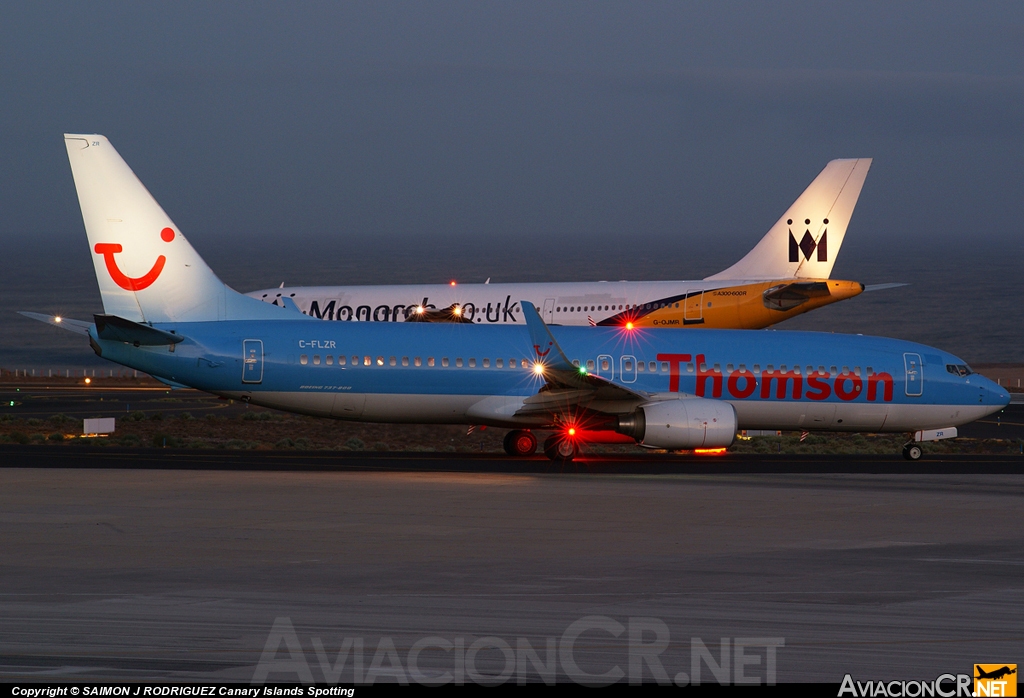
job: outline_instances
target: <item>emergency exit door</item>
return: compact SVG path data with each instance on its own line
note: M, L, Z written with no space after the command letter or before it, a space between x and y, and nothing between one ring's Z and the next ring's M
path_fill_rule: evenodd
M908 396L921 396L923 391L923 370L920 355L915 353L904 353L905 365L906 384L905 393Z
M262 382L264 357L263 344L262 340L254 339L243 340L243 368L242 383L258 384Z
M687 296L684 301L684 324L701 324L704 322L703 315L703 302L704 292L703 291Z

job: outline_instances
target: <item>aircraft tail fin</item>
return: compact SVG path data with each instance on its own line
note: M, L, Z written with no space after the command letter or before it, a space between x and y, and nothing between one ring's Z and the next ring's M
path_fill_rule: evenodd
M239 294L222 282L188 242L177 227L105 137L93 134L65 134L65 141L82 213L105 313L135 322L162 322L294 318L293 313Z
M747 255L730 267L705 279L769 280L791 278L829 278L872 160L867 159L840 159L831 161L779 220Z

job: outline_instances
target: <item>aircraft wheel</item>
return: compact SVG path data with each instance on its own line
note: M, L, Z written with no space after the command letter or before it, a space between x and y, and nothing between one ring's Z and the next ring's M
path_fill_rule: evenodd
M533 433L527 430L512 430L505 435L503 443L504 449L508 455L522 457L531 455L535 453L537 446L537 440Z
M580 452L576 443L563 437L559 434L553 434L545 440L544 447L544 453L551 461L566 463L572 461L575 456Z
M922 457L923 452L920 446L919 446L914 443L907 443L903 449L903 455L907 460L916 461Z

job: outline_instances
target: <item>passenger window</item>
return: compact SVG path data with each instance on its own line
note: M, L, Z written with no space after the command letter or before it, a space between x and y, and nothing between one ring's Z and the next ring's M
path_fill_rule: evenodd
M456 358L456 367L463 367L463 359L461 358Z
M495 364L497 368L502 368L503 366L503 359L499 358L495 359Z
M842 370L842 374L844 375L848 375L850 372L849 367L847 366L843 366Z
M578 359L573 359L572 362L573 365L577 367L581 366L580 365L580 360Z
M646 365L644 361L638 361L637 364L637 371L640 372L644 372L646 367Z
M418 367L422 367L422 362L421 357L415 357L414 360L414 366Z
M320 365L321 361L321 359L320 355L314 355L313 358L313 364L316 365Z
M427 362L427 366L430 367L434 367L435 365L435 359L432 357L428 357Z
M363 361L363 365L366 366L371 366L372 364L372 358L369 356L364 356Z
M695 367L694 363L691 362L686 364L687 372L691 374L695 372Z
M601 359L601 370L604 371L609 371L610 369L610 361L607 359Z
M392 366L396 366L397 362L396 357L393 356L389 358L389 365Z
M448 367L449 365L449 360L447 357L443 357L441 361L442 368L443 367Z
M632 360L631 360L626 359L624 363L624 370L627 371L632 371L633 369L633 365Z
M516 358L515 360L514 358L509 360L509 368L516 368Z
M490 367L490 359L485 357L482 361L482 365L485 369Z
M651 362L649 363L649 367L648 367L650 372L656 372L657 370L657 362Z
M476 368L476 359L471 357L468 361L469 368L470 367Z
M338 365L341 366L345 366L347 362L347 360L345 356L341 355L339 355L338 360Z
M589 371L593 371L595 367L595 363L594 360L587 360L586 365L587 370Z
M734 365L730 363L731 364L727 364L726 371L730 373L734 372Z
M831 366L829 375L832 376L839 374L836 366Z
M326 365L332 365L334 364L334 360L332 355L328 355L325 357L325 361Z
M377 365L379 366L383 366L384 364L384 357L382 356L378 356L376 360Z
M308 363L308 355L300 355L300 364L303 365L307 365Z
M405 356L403 356L401 362L403 367L408 367L409 365L409 357Z

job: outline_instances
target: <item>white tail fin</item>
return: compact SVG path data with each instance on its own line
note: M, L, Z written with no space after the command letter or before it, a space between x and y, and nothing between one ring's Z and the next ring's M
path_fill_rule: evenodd
M731 267L706 279L768 280L791 278L829 278L872 160L868 159L842 159L831 161L779 220L747 255Z
M225 285L206 264L104 136L65 134L65 141L83 216L105 313L138 322L163 322L294 317L294 314L239 294Z

